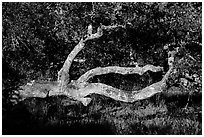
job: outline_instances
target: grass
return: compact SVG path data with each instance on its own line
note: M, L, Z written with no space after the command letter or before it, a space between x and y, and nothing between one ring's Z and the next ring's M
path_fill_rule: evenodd
M91 95L92 101L86 108L80 102L68 103L67 102L75 102L64 96L50 97L44 99L36 98L31 98L21 102L3 116L3 134L28 134L32 135L37 134L73 134L77 135L84 134L110 134L108 135L116 134L127 135L131 134L146 135L152 135L156 134L163 135L202 135L202 112L201 105L202 96L197 94L192 96L187 109L184 109L188 99L188 95L176 94L169 96L162 94L158 94L148 99L139 101L132 103L128 103L120 102L104 96L94 94ZM70 104L65 106L63 101L66 104Z

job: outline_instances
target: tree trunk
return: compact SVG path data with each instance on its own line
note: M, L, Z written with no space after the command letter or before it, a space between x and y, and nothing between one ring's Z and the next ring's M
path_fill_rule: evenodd
M67 91L67 86L70 82L70 80L69 71L72 63L77 54L82 50L85 44L84 43L82 38L81 40L74 48L68 56L65 62L64 63L63 67L61 69L58 73L58 79L60 90L60 92L64 92Z

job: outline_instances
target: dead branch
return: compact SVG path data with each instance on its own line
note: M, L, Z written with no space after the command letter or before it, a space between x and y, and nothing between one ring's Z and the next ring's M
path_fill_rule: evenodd
M163 69L163 67L156 66L150 65L146 65L143 67L138 67L140 66L132 67L123 67L115 66L103 67L103 68L101 67L95 68L91 70L88 71L80 77L77 81L79 83L87 82L89 79L97 75L101 75L109 73L117 73L125 75L126 74L136 74L143 75L145 72L150 71L155 72L162 71Z
M106 26L103 25L99 26L96 33L92 34L92 30L88 30L88 34L86 39L85 40L81 39L80 41L74 48L68 56L64 63L63 67L62 67L58 73L58 80L60 88L61 93L66 91L66 86L69 84L70 80L69 71L72 63L77 54L82 50L84 46L86 41L99 38L103 35L103 30L107 30L112 29L119 27L122 27L119 25L118 27L117 25L113 26ZM92 29L92 26L89 26L88 29Z
M94 93L97 94L103 95L114 99L120 101L126 102L130 102L131 103L139 100L146 99L158 93L163 92L166 88L166 82L171 73L173 69L173 67L169 69L169 70L165 75L162 80L149 86L137 91L127 91L115 88L111 86L105 84L99 83L85 83L83 86L79 87L76 86L80 86L75 83L69 84L69 88L70 92L66 92L60 93L67 96L71 96L74 99L81 101L85 106L88 105L91 100L91 99L87 97L89 95ZM49 94L51 95L55 95L59 93L53 92Z
M143 89L136 91L126 91L119 89L113 87L105 84L99 83L89 83L85 82L83 83L84 85L82 87L82 83L77 85L77 81L73 81L67 85L67 90L70 90L67 92L62 92L60 91L58 86L57 86L49 91L49 96L64 95L74 99L80 101L86 106L88 105L91 100L90 98L86 97L87 96L94 93L97 94L103 95L114 99L119 101L128 102L136 102L134 101L145 99L150 97L157 93L159 93L165 90L166 86L166 81L170 75L171 72L173 68L172 69L171 67L162 80L147 87ZM22 90L22 93L20 94L23 94L25 98L32 97L39 97L44 98L46 97L46 93L38 91L30 92L30 90Z
M126 91L109 86L101 83L91 83L87 84L84 88L79 89L77 94L78 94L77 96L81 98L85 97L93 93L100 94L114 99L117 100L125 102L133 102L151 97L152 96L157 93L159 93L165 90L166 88L166 82L171 73L173 69L173 67L171 67L167 73L165 75L162 80L149 86L142 89L138 91Z
M77 54L82 50L85 44L84 43L82 38L81 40L74 48L68 56L65 62L64 63L63 67L61 69L58 73L58 80L61 92L63 92L66 88L67 84L68 85L70 81L69 71L72 63Z

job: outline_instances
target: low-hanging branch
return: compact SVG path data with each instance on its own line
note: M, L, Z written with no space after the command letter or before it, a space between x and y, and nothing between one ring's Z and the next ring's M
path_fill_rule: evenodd
M130 102L131 103L139 100L146 99L152 96L165 90L166 88L166 82L170 74L173 69L173 67L169 69L169 70L165 75L162 80L144 88L140 90L132 91L127 91L116 88L113 87L105 84L99 83L91 83L83 82L84 86L81 87L80 84L78 85L74 82L72 82L67 85L69 92L60 92L59 87L56 87L50 90L49 92L49 96L65 95L81 102L86 106L88 105L91 100L88 96L87 98L88 95L94 94L92 93L103 95L111 98L115 100L126 102ZM43 98L47 96L46 95L44 92L37 91L30 93L28 89L26 93L25 94L25 90L20 90L21 94L27 97L39 97Z
M87 82L89 79L93 77L93 76L106 74L111 73L116 73L125 75L126 74L136 74L143 75L145 72L150 71L155 72L162 71L163 69L163 67L156 66L150 65L146 65L143 67L138 67L140 66L132 67L124 67L114 66L102 67L98 67L88 71L80 77L77 81L79 83Z
M63 94L67 96L71 96L73 98L82 102L85 106L88 105L91 100L88 96L87 98L87 96L94 93L97 94L103 95L111 98L115 100L126 102L130 102L131 103L140 100L148 98L152 96L165 90L167 85L166 82L171 73L173 69L173 67L172 66L164 76L162 80L144 88L140 90L132 91L127 91L116 88L113 87L105 84L99 83L89 83L85 82L85 85L82 87L78 87L81 85L73 84L73 83L69 85L69 92L64 92L59 94ZM51 92L50 95L55 95L58 93L54 92Z

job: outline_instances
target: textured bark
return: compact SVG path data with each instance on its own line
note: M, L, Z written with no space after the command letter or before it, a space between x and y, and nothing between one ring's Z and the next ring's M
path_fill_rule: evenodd
M83 39L81 39L81 40L74 48L68 56L65 62L64 63L63 67L61 69L58 73L58 80L60 88L61 93L62 92L65 92L67 88L66 88L70 81L69 71L72 63L77 54L83 49L84 45Z
M117 73L125 75L126 74L136 74L143 75L145 72L150 71L155 72L162 71L163 69L163 67L156 66L150 65L146 65L143 67L138 67L140 66L132 67L123 67L115 66L103 67L103 68L101 67L95 68L91 70L88 71L80 77L77 81L79 83L87 82L88 80L94 76L99 75L111 73Z

